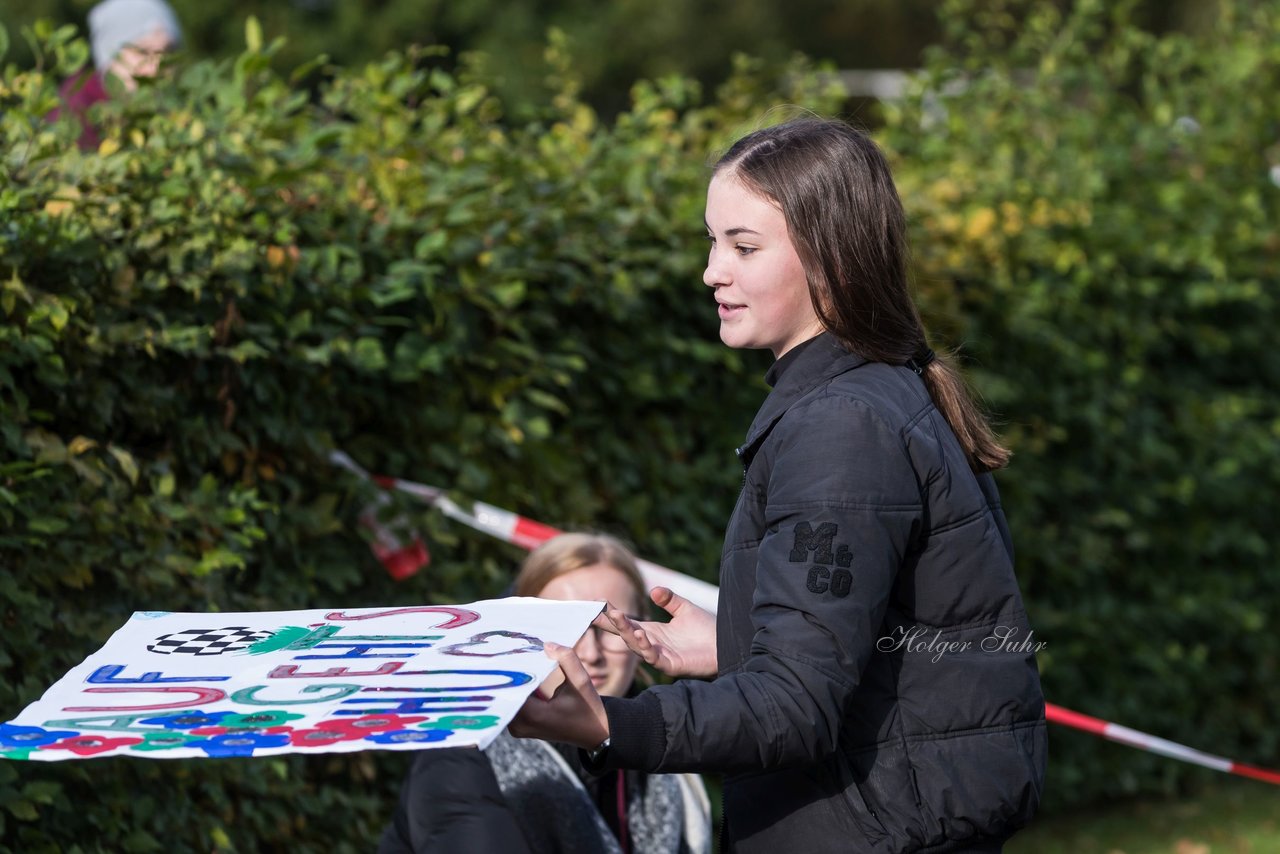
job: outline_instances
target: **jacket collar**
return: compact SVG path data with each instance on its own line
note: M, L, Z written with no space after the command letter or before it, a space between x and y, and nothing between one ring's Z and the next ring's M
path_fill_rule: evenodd
M745 444L737 450L745 466L749 463L758 445L790 407L806 394L821 384L839 375L857 368L866 363L866 359L847 351L830 332L823 332L799 353L777 379L777 383L757 413L748 432Z

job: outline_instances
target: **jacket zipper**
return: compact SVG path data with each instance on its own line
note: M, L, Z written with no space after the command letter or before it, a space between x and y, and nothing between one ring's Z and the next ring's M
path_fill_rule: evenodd
M723 852L728 850L726 838L727 824L727 817L725 809L724 781L721 779L720 798L720 812L718 840L718 851ZM744 492L747 481L747 462L744 457L747 445L734 448L735 453L742 465L743 469L739 500Z
M725 835L727 828L727 817L725 811L725 800L723 784L723 780L721 780L720 797L720 812L718 841L718 851L723 852L728 850Z

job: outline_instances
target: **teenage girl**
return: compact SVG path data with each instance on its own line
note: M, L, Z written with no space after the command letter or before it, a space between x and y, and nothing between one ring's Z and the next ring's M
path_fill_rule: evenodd
M884 156L866 135L838 121L802 120L755 132L738 141L716 165L707 193L706 224L710 249L704 281L713 294L723 342L732 347L770 349L776 359L766 377L772 388L737 451L746 476L721 552L719 609L714 618L662 587L650 594L672 617L668 623L638 621L613 608L597 619L651 664L683 680L626 698L601 698L570 648L547 645L567 679L551 697L531 697L513 726L512 733L578 744L592 770L702 771L724 773L724 848L736 852L993 852L1032 818L1040 800L1046 762L1044 708L1029 628L1014 573L1010 539L992 475L1009 457L970 398L956 370L928 347L925 329L909 294L904 214Z

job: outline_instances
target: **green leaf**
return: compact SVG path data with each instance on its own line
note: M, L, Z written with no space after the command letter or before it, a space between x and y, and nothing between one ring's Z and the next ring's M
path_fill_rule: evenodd
M61 301L55 301L50 304L48 311L48 315L50 323L56 331L62 331L65 327L69 319L69 314L66 308Z
M289 338L295 338L308 332L312 326L312 315L310 310L303 310L294 315L287 323L286 330Z
M215 850L228 849L232 849L235 847L226 831L220 826L215 826L209 830L210 839L214 846Z
M244 28L245 40L246 46L249 52L256 53L261 50L263 41L263 35L260 23L256 17L251 15L246 18Z
M114 445L109 445L108 450L115 459L122 471L131 483L136 485L139 475L139 470L136 462L133 456L127 451Z
M548 409L561 414L568 415L570 411L569 406L562 400L544 391L534 388L528 388L524 393L528 398L532 402L541 408Z
M246 340L239 343L227 351L227 355L235 361L242 364L255 359L260 359L269 355L269 351L255 341L250 340Z
M376 338L364 337L356 341L352 353L352 359L356 365L367 371L379 371L385 368L387 364L387 360L381 344Z
M25 433L23 438L28 446L36 452L36 463L64 463L68 457L67 448L60 437L41 428L36 428Z
M329 55L323 53L300 65L290 73L289 82L293 85L297 85L303 82L318 68L326 64L329 60Z
M71 440L66 446L68 454L72 456L77 456L90 450L97 446L96 441L82 435L78 435Z
M521 303L525 298L527 291L526 282L517 280L496 284L491 289L491 294L498 303L505 308L513 308Z
M62 792L62 785L53 781L34 781L25 785L22 789L23 796L38 804L51 804Z
M122 846L124 850L142 852L148 852L164 850L164 848L154 836L141 829L135 829L122 839Z
M69 528L68 522L60 518L48 517L39 517L28 520L28 529L36 533L52 535L61 533Z

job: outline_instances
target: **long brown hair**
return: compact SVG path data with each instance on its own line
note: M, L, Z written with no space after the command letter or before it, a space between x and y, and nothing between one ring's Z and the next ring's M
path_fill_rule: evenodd
M952 428L975 471L990 471L1004 466L1012 454L998 440L949 357L931 354L922 320L911 297L908 282L908 251L905 216L885 156L868 136L841 121L802 119L756 131L738 140L716 164L715 173L731 175L781 209L793 244L805 270L811 299L821 323L849 350L871 361L917 367L934 402Z

